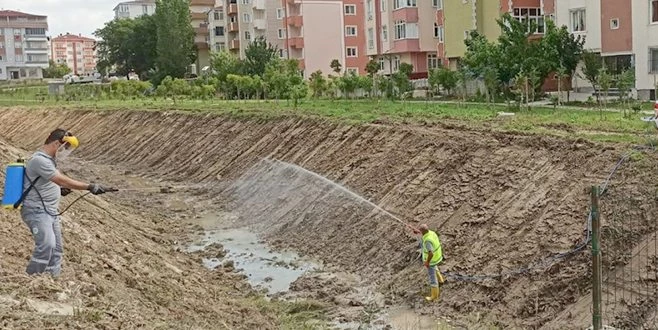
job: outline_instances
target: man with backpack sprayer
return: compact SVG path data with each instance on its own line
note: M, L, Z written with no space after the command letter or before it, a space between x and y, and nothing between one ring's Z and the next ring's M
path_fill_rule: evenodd
M69 132L62 129L56 129L50 133L41 149L35 152L25 166L25 177L21 199L13 207L18 208L22 202L21 217L30 230L35 243L34 249L26 271L29 275L47 272L57 278L61 272L61 265L63 257L63 246L60 219L58 208L61 196L65 196L73 190L87 190L95 196L113 190L94 183L84 183L70 178L62 174L57 168L57 162L61 162L75 149L80 145L78 139Z

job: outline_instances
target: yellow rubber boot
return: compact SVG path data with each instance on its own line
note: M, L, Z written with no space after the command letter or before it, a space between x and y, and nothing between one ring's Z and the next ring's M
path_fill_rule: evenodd
M444 278L438 269L437 270L437 277L439 285L441 285L445 283L445 279Z
M438 300L439 296L439 288L437 287L432 286L431 288L430 295L429 297L425 297L425 298L428 302L432 302L433 301Z

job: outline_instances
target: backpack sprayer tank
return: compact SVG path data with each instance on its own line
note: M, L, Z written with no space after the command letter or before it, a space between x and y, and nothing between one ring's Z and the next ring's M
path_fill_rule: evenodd
M4 193L2 201L2 207L5 209L15 209L15 204L22 198L25 167L25 163L23 159L19 159L14 163L7 164L4 187Z

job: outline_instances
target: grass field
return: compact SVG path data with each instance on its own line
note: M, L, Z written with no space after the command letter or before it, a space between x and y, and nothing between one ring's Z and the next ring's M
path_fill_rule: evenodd
M284 116L307 116L358 124L381 122L406 123L443 123L470 129L552 135L566 137L583 138L594 141L628 143L646 143L656 132L655 125L639 120L652 110L649 103L644 105L642 111L635 113L628 109L625 114L620 109L607 109L607 110L541 107L533 108L529 110L516 110L503 105L465 104L425 101L351 100L303 100L295 110L289 101L251 101L198 100L182 99L176 100L157 98L143 98L123 100L107 99L76 101L57 101L53 99L39 100L30 92L17 95L0 94L0 107L15 107L96 110L175 110L195 112L207 112L239 116L254 116L266 118L274 118ZM500 116L498 112L514 112L514 116Z

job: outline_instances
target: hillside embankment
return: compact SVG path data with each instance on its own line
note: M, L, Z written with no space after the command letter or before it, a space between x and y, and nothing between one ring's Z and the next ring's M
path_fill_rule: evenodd
M425 222L440 233L446 255L443 272L473 275L505 273L571 249L582 241L589 207L589 188L604 181L627 147L540 136L458 130L440 126L381 124L351 125L318 119L286 117L264 119L170 112L126 111L117 112L34 110L15 108L0 112L0 136L11 145L31 151L40 145L49 131L59 126L71 130L82 142L76 156L100 177L122 178L129 174L141 180L160 180L182 184L215 183L206 196L179 196L183 201L198 199L196 208L241 209L236 200L253 204L249 214L256 224L270 227L262 232L269 242L304 253L375 283L390 303L411 303L418 313L447 316L460 324L486 323L508 328L540 328L588 293L591 256L586 249L565 260L516 275L473 282L450 279L438 304L428 305L421 301L428 288L422 266L416 259L418 237L388 216L357 209L350 198L329 199L315 198L309 204L306 182L284 196L275 188L235 199L218 195L266 156L300 166L334 181L382 207L413 226ZM163 319L199 320L214 313L223 313L236 323L243 322L274 324L273 316L254 311L238 299L220 303L235 292L226 275L209 277L160 238L184 235L186 228L174 218L160 222L143 221L150 212L166 217L173 204L160 200L161 209L152 210L154 200L117 200L118 207L95 197L73 208L75 216L65 219L69 268L75 269L64 278L97 279L96 294L81 293L81 299L122 318L129 315L145 319L151 309ZM654 154L643 154L624 163L613 178L605 203L623 203L628 196L653 196L658 162ZM28 233L14 218L3 214L3 273L20 270L29 252ZM21 277L9 277L2 286L16 290L29 285L46 285ZM647 197L636 217L656 218L656 199ZM125 301L126 292L132 292L139 303L110 308ZM3 144L3 161L9 161L18 151ZM581 328L566 315L560 329ZM332 290L318 290L317 300L329 299ZM144 300L146 296L158 296L162 305ZM148 209L142 216L128 210ZM216 298L217 304L203 300Z

